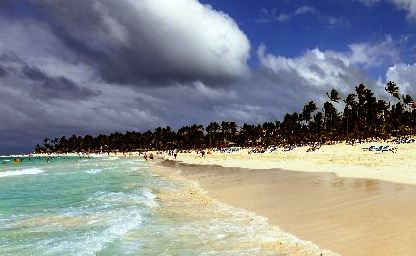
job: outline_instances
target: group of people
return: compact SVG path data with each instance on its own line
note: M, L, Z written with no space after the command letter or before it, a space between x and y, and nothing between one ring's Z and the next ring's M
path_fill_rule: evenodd
M205 157L205 151L203 150L199 151L197 151L197 154L201 154L201 157Z
M170 156L174 156L175 160L176 159L178 154L177 150L168 150L167 154Z
M153 157L153 153L150 153L148 156L146 152L145 151L143 158L144 156L145 161L149 160L147 159L153 160L154 156Z
M12 163L15 164L21 164L19 163L23 162L23 158L16 158L12 160ZM3 160L1 163L5 165L6 164L10 161L8 160ZM29 157L29 161L31 160Z

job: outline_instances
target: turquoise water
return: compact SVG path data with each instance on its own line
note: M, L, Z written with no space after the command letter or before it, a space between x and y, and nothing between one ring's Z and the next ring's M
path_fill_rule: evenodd
M137 158L100 157L88 159L73 157L53 158L47 163L46 158L32 159L25 158L20 164L13 164L10 158L0 158L0 246L0 255L276 255L275 251L261 248L262 243L273 241L277 233L268 229L266 221L242 210L234 209L219 203L204 204L188 196L186 192L194 185L180 180L174 180L151 171L149 164Z

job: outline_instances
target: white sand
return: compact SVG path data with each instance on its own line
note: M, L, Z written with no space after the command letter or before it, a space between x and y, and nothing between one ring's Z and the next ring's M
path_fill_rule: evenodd
M225 167L237 167L255 169L266 169L277 168L295 171L310 172L332 172L341 177L362 178L376 179L400 183L412 184L416 184L416 144L400 144L402 145L388 144L392 147L397 147L397 152L377 152L365 151L361 148L367 148L373 145L388 145L385 143L364 143L353 146L342 143L333 145L325 145L315 152L306 152L309 147L300 147L288 152L281 151L281 150L270 153L256 154L248 154L248 150L244 150L234 153L219 153L215 152L208 154L203 158L195 153L178 154L177 160L185 163L192 164L217 165ZM172 159L172 157L166 156L167 158Z

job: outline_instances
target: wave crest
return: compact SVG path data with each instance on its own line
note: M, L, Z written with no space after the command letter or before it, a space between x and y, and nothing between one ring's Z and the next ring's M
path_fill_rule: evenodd
M12 171L8 171L0 172L0 177L16 176L25 175L33 175L43 173L45 172L41 169L34 167L30 168L29 168Z

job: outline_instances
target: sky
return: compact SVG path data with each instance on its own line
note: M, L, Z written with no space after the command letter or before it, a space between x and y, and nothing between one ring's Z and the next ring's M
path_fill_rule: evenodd
M0 6L0 154L28 153L46 137L51 138L64 136L145 130L168 125L175 128L195 123L207 124L211 121L234 121L240 124L279 120L287 112L298 111L306 102L313 100L320 105L326 100L325 92L335 88L345 97L359 83L367 84L380 97L389 98L384 89L385 83L393 79L399 86L402 94L408 94L416 99L416 0L324 0L318 1L296 0L122 0L118 1L110 0L1 0Z

